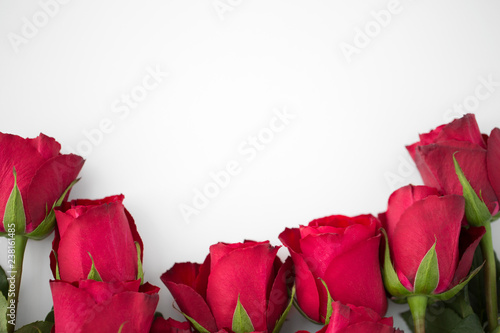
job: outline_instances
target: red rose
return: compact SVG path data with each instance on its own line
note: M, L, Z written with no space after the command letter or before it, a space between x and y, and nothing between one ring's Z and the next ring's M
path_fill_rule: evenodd
M121 281L136 280L138 272L138 257L135 241L140 245L142 258L142 242L132 217L124 207L122 203L123 195L104 198L100 200L78 200L72 201L60 209L56 210L57 230L53 243L53 249L57 257L57 263L61 280L72 282L86 279L91 269L92 260L103 281ZM51 253L51 266L55 277L56 275L56 259Z
M52 138L41 134L35 139L25 139L15 135L0 133L0 215L3 220L7 202L14 186L14 178L13 169L15 168L17 175L17 185L21 194L26 218L26 234L31 233L40 225L52 208L70 185L75 180L83 165L84 161L80 156L70 154L65 156L59 153L61 146ZM0 232L5 232L3 223L0 223ZM40 238L49 235L46 231Z
M387 318L383 318L377 313L370 308L353 306L354 305L345 305L339 302L332 302L332 315L328 324L318 331L317 333L389 333L403 333L403 331L393 327L393 321L392 317ZM309 333L306 331L299 331L295 333Z
M267 242L259 242L247 241L243 243L231 244L220 243L210 246L210 253L203 264L187 263L178 263L162 275L161 279L170 291L182 312L190 317L207 330L213 333L223 329L228 330L232 329L232 321L238 301L245 310L252 323L255 331L272 332L276 324L289 302L286 279L287 275L291 269L291 261L287 260L284 265L276 255L279 247L273 247Z
M175 320L171 318L165 319L161 317L156 317L150 329L150 333L191 333L193 332L189 323L190 322L180 322Z
M439 196L436 189L425 186L415 186L409 185L395 191L390 197L387 212L379 216L387 232L391 257L394 263L394 268L401 283L410 293L414 291L415 276L421 262L429 250L435 245L439 274L439 282L431 294L439 294L451 289L464 280L469 272L476 247L485 231L484 227L471 227L467 229L461 227L461 222L464 216L465 201L463 197L456 195Z
M353 304L371 308L381 315L385 314L387 307L387 301L381 276L379 260L379 247L381 236L379 229L381 224L376 218L370 215L351 217L336 215L314 220L307 226L286 230L280 234L279 238L289 250L293 259L295 267L297 297L298 303L303 312L312 320L324 323L327 311L327 293L322 281L326 283L333 300L348 304Z
M420 135L420 141L407 147L426 185L437 188L443 194L453 194L462 195L462 187L456 174L453 159L453 153L458 152L455 156L466 177L478 195L483 198L491 213L496 213L500 196L500 131L497 127L492 131L490 137L481 134L473 114L467 114L463 118L457 119L446 125L442 125L429 133Z
M91 280L83 280L73 283L62 281L50 281L54 307L55 333L61 333L118 332L121 327L121 333L145 333L149 332L159 298L159 288L146 283L142 286L140 280L121 282L102 282Z

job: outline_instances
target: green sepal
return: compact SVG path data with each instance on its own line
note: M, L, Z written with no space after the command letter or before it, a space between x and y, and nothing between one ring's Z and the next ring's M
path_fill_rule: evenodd
M414 293L421 295L430 295L436 288L439 282L439 267L437 258L437 254L435 249L436 245L436 241L428 251L420 263L416 273L414 285Z
M54 324L54 323L42 321L37 321L24 326L14 332L18 333L50 333Z
M44 320L46 322L48 322L55 323L54 314L54 309L52 305L51 311L46 315L46 316Z
M272 333L279 333L293 304L296 292L296 289L294 284L291 291L290 300L285 310L280 317L276 323Z
M60 275L59 267L58 262L58 258L56 253L55 250L52 250L52 254L54 255L55 261L55 279L57 280L61 280Z
M3 219L3 225L5 230L9 235L8 231L10 225L14 224L15 232L16 235L22 235L25 233L26 223L26 217L25 213L21 194L19 189L17 185L17 174L15 168L13 168L14 181L14 185L8 200L6 204Z
M144 275L142 263L141 258L141 250L139 242L135 241L136 248L137 254L137 279L140 279L141 281L141 285L144 284Z
M210 331L209 331L202 326L198 323L192 318L186 314L182 312L181 312L184 317L189 321L194 328L194 329L200 333L210 333Z
M91 254L88 252L92 262L92 264L91 268L87 277L88 280L94 280L100 282L102 282L103 281L100 275L95 266L94 261Z
M238 296L237 304L233 315L232 324L232 331L235 333L248 333L254 331L254 327L250 318L247 312L243 306L240 301L240 297Z
M125 322L123 322L119 328L118 332L116 333L121 333L123 329L123 328L127 322L126 320Z
M465 214L468 222L473 226L484 226L492 217L486 205L483 200L481 200L474 190L465 176L454 155L453 158L456 173L461 184L463 189L463 196L465 199Z
M491 221L492 222L494 222L500 218L500 213L495 214L497 215L492 216Z
M25 236L29 238L37 240L45 239L44 238L51 234L55 226L56 221L55 218L55 214L54 209L60 206L64 200L64 199L70 190L80 179L75 179L66 189L61 196L53 205L51 209L48 213L45 218L37 228L30 233Z
M322 283L326 290L327 294L327 305L326 312L327 310L326 317L327 318L324 318L325 325L328 325L333 311L332 304L333 300L330 293L327 285L325 281L321 279L320 279Z
M387 233L382 227L380 230L384 237L385 241L384 262L383 266L382 273L384 284L388 292L393 296L397 298L404 298L412 294L411 292L402 285L392 263L390 256L390 251Z
M444 301L451 299L453 297L464 288L473 277L477 274L478 274L482 267L483 267L484 263L479 267L478 267L473 271L472 271L466 279L449 290L445 292L438 294L431 295L429 296L433 299Z

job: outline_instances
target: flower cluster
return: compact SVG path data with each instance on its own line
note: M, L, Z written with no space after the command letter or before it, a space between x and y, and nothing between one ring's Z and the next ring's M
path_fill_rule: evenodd
M291 255L283 260L278 255L279 246L274 246L268 241L220 242L211 246L203 263L176 263L160 277L172 295L178 309L187 320L183 323L155 312L159 299L159 288L146 282L142 268L144 246L133 218L123 204L123 194L96 200L66 200L84 161L80 156L59 154L60 146L55 140L41 134L37 139L24 139L14 135L0 133L0 214L3 218L0 234L8 238L10 278L0 269L0 310L5 311L0 322L0 332L14 332L24 248L28 239L42 239L55 230L50 261L53 277L50 283L54 307L45 320L33 323L21 329L43 332L101 332L254 333L279 333L293 305L308 319L320 325L318 333L372 332L377 333L403 333L393 325L393 319L385 317L389 299L399 303L408 303L410 311L403 315L413 332L498 332L497 265L491 233L491 223L500 217L500 129L495 128L489 136L480 133L474 115L468 114L421 136L419 141L407 147L426 185L408 185L394 191L389 198L386 211L376 216L369 214L355 216L333 215L313 220L307 224L285 229L278 238ZM441 311L425 316L438 305Z

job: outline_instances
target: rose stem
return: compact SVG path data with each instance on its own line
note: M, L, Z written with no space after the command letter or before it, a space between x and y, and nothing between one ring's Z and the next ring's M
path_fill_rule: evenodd
M409 296L407 300L410 307L411 312L415 328L414 333L425 333L425 316L427 304L427 296L421 295L415 295L413 296Z
M18 306L18 300L20 288L22 272L23 261L26 244L28 239L22 235L15 235L14 238L15 244L13 248L15 249L15 261L12 267L9 267L9 270L13 272L9 275L15 277L14 290L12 293L9 286L8 299L8 305L14 303L14 325L8 323L7 327L8 333L14 332L15 326L18 316L17 310ZM10 322L11 318L7 316L7 321ZM6 312L9 314L9 311Z
M497 328L498 324L497 316L498 316L497 292L496 277L496 263L494 253L490 220L485 223L486 232L480 242L482 254L486 262L485 267L485 285L486 307L488 322L488 326L489 332L493 332Z

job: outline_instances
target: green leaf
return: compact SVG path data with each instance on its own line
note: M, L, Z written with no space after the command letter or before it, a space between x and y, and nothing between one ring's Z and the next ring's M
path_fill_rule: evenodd
M428 251L422 260L417 270L416 277L415 275L414 290L415 294L428 295L432 293L438 285L439 279L439 269L436 250L435 251L436 241Z
M0 332L7 332L7 316L6 318L7 311L8 301L6 297L3 297L3 295L0 295Z
M54 309L52 306L51 310L46 316L44 320L46 322L48 322L55 323L54 314Z
M233 316L232 325L232 331L235 333L246 333L253 332L254 328L250 318L247 312L241 303L238 295L237 305L234 312Z
M57 201L53 205L50 211L40 225L34 230L30 233L25 236L32 239L39 240L43 239L52 233L56 222L55 217L54 208L59 207L70 190L80 179L76 179L69 185Z
M290 300L285 310L276 323L272 333L279 333L282 327L291 308L294 301L296 290L295 286L294 284L291 291Z
M210 333L210 332L198 323L192 318L186 314L182 312L181 312L183 315L191 324L195 329L197 331L200 333Z
M3 295L7 300L8 296L8 293L9 283L7 279L7 276L3 268L0 265L0 289L1 295Z
M91 268L87 277L88 280L93 280L101 282L103 281L100 275L95 266L94 261L90 253L88 252L92 262L92 264Z
M46 322L42 321L39 321L26 325L19 329L14 332L18 333L50 333L54 324L55 323Z
M15 233L19 235L24 234L26 226L26 218L22 198L20 191L17 185L17 174L15 168L13 169L14 179L14 185L8 200L6 204L3 219L3 223L5 231L7 231L10 229L15 228Z
M384 262L383 267L382 274L385 286L387 290L392 296L398 297L406 297L412 293L404 287L401 283L393 266L390 256L390 251L387 233L382 227L380 230L384 236L385 242Z
M141 250L139 242L136 241L135 243L137 252L137 270L138 268L137 275L137 279L140 279L141 281L141 286L144 282L144 275L142 263L141 258Z
M465 176L457 161L453 155L453 159L456 173L461 184L463 189L463 195L465 199L465 211L466 217L469 223L474 226L483 226L491 219L491 215L485 203L479 197L474 190Z
M325 325L328 325L333 311L332 304L333 300L330 293L329 292L327 284L321 279L320 279L322 283L326 290L327 294L327 311L325 321Z
M453 297L464 288L475 275L481 270L482 266L480 266L470 273L468 277L460 283L451 289L445 292L439 294L431 295L429 296L433 299L442 300L440 301L445 301Z

